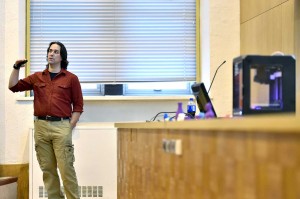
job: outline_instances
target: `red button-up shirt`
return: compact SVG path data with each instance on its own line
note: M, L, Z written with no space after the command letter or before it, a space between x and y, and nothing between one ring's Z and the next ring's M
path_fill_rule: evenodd
M72 112L83 112L83 99L81 87L77 76L67 70L63 69L51 80L49 71L47 69L41 72L37 72L23 79L19 80L17 84L9 89L14 92L29 90L34 90L34 116L48 116L65 117L71 117Z

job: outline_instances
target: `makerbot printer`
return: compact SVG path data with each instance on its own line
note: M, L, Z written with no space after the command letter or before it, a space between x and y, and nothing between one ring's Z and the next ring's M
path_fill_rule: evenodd
M295 113L295 81L295 66L296 62L294 57L289 55L275 56L245 55L234 58L233 63L233 116L238 116L254 114L269 113L279 113L286 112Z

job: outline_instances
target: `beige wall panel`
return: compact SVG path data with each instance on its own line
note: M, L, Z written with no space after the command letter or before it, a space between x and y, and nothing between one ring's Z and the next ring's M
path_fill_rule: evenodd
M295 43L294 50L295 48L295 53L294 53L297 59L296 64L296 82L297 104L296 108L298 116L299 114L300 116L300 59L299 61L300 55L300 0L295 0L294 12L295 18L294 22L295 28L295 38L294 45Z
M241 22L245 22L273 8L280 5L282 3L288 1L286 0L241 0Z
M295 5L294 0L290 0L280 6L282 7L282 52L284 52L286 54L294 54L294 37L295 33L294 28L294 7Z
M270 54L275 51L282 50L282 10L281 6L279 6L263 14L256 17L251 20L241 24L241 54Z
M273 51L281 51L286 54L294 54L296 56L296 60L300 57L300 0L279 1L279 0L270 1L270 0L264 0L261 3L256 3L252 1L241 0L241 16L252 16L247 18L247 22L241 22L241 54L271 54ZM300 114L300 70L299 61L296 61L296 112L299 115ZM272 9L265 11L262 14L256 16L252 13L258 13L262 11L261 8L267 5L266 2L269 1L270 3L268 4L270 6L265 8L272 8ZM276 5L277 2L281 5L272 8L272 5ZM245 18L240 20L245 21Z
M262 14L265 16L264 21L265 19L264 23L266 24L266 46L265 53L267 54L271 54L275 51L281 50L282 48L282 30L283 26L282 15L282 6L279 6L269 11L265 14ZM262 29L265 27L261 27Z
M258 48L256 40L257 31L256 24L256 20L253 20L246 23L242 24L241 25L241 54L251 53L252 52L256 52ZM262 33L259 37L264 38L263 34Z

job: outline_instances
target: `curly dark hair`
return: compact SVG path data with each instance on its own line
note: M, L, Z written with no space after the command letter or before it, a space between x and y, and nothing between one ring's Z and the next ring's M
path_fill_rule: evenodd
M65 45L58 41L54 41L50 43L47 50L47 56L49 51L49 50L52 44L56 44L60 46L61 47L60 52L61 57L62 59L61 64L61 68L66 69L67 69L69 62L67 59L67 51ZM49 64L45 65L47 66L48 69Z

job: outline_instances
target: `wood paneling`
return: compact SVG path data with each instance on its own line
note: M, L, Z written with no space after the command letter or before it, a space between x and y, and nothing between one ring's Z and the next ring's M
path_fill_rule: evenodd
M184 198L193 199L211 198L216 199L296 199L300 198L300 190L298 186L300 182L300 129L295 133L275 133L263 131L252 132L247 129L235 131L214 130L152 129L118 129L118 199L180 199ZM180 139L182 143L182 156L164 152L162 145L162 139Z
M17 181L18 187L18 191L17 196L18 194L18 199L28 199L29 197L29 164L14 164L10 165L0 165L0 176L3 177L9 176L18 177L18 183Z
M260 54L269 55L276 51L281 51L287 54L294 54L295 52L294 46L295 46L294 32L295 27L294 26L294 0L289 0L278 6L273 8L262 14L256 16L250 20L244 23L241 23L241 54Z
M240 1L241 15L241 21L242 23L251 19L261 14L278 6L284 2L288 1L286 0L242 0Z
M281 28L282 36L282 52L284 52L286 54L295 54L295 50L294 48L296 43L295 42L295 14L294 10L295 4L294 0L290 0L280 6L282 7L282 30Z
M286 54L291 54L295 55L296 59L296 112L298 116L300 112L300 63L298 59L300 56L300 4L299 0L250 0L252 1L245 0L241 0L241 54L256 54L269 55L276 51L281 51Z
M268 12L258 16L249 21L245 23L241 24L241 54L256 54L271 55L275 51L283 51L282 43L283 39L282 38L283 30L282 26L283 22L282 13L282 6L278 6ZM293 43L287 46L293 45Z
M297 113L299 113L300 115L300 59L299 61L300 55L300 0L295 0L294 12L295 16L295 54L297 58L296 65L296 83L297 101L297 107L296 105Z

